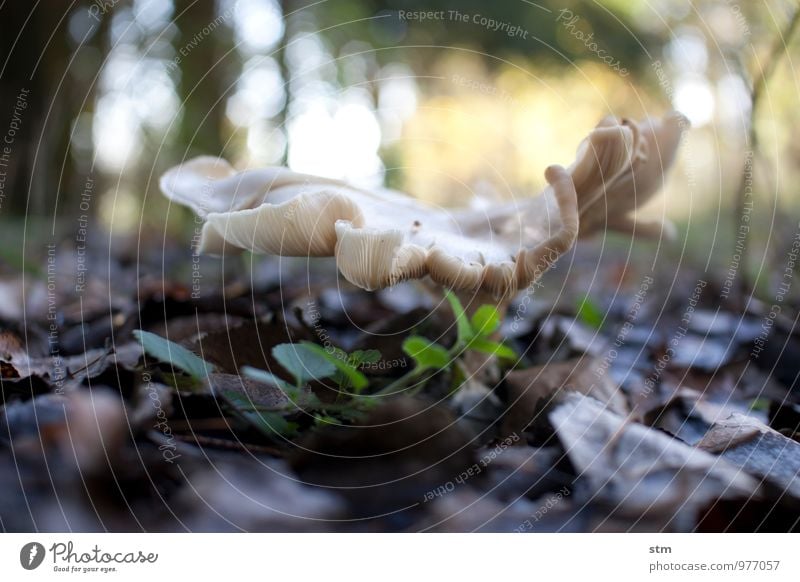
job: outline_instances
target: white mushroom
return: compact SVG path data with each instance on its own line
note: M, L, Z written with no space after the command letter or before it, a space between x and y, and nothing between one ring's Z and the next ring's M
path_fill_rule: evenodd
M601 121L587 141L593 146L588 149L586 141L582 145L587 155L578 154L580 168L575 166L572 175L580 198L585 197L585 203L581 202L580 237L588 236L604 229L627 232L648 237L674 236L674 226L667 222L650 222L636 221L631 214L653 197L663 184L665 174L673 162L684 131L689 128L689 122L681 113L673 112L660 119L650 118L640 123L623 119L620 125L614 117L608 117ZM629 156L629 161L615 174L605 174L601 177L592 174L597 165L592 163L590 149L600 155ZM614 146L602 147L603 140L616 141L621 127L625 138L625 152Z
M652 235L660 233L665 225L636 223L630 213L654 195L674 157L686 120L677 113L661 119L638 123L606 117L580 145L576 160L568 169L551 165L544 174L549 186L537 197L515 201L488 211L445 211L398 192L383 189L365 190L334 180L296 173L282 167L236 172L225 160L202 156L170 170L161 178L161 189L168 198L190 207L205 221L199 250L213 254L236 249L283 256L335 256L340 273L350 282L369 291L428 275L437 283L455 290L488 292L497 297L507 297L539 278L580 237L609 229Z

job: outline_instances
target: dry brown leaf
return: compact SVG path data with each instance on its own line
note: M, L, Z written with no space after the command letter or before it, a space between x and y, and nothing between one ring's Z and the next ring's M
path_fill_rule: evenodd
M761 479L767 479L783 490L800 499L800 444L765 425L752 417L736 413L725 420L716 422L698 445L698 448L718 454L727 461L739 466L745 471Z
M297 449L292 462L293 467L305 482L325 487L338 488L351 504L352 511L359 516L377 516L420 505L428 492L454 479L475 462L470 442L459 428L453 415L445 408L429 402L407 398L394 398L372 410L362 421L350 426L332 426L314 433Z
M543 415L548 408L561 401L566 394L574 392L594 397L616 413L624 415L629 412L626 400L620 389L615 385L607 375L599 373L599 361L588 356L576 359L510 372L505 378L510 406L503 424L503 434L511 434L520 433L539 419L544 419Z
M758 482L735 466L703 450L692 447L663 433L633 422L608 410L598 400L574 393L565 397L563 402L549 414L549 418L578 474L578 481L588 485L593 502L607 505L612 513L634 519L644 518L656 524L660 518L663 529L684 531L694 527L699 511L715 500L754 496L759 490Z
M279 387L256 381L246 377L230 374L210 374L207 380L208 387L216 394L224 394L229 391L239 394L254 405L269 407L281 407L290 404L287 396Z

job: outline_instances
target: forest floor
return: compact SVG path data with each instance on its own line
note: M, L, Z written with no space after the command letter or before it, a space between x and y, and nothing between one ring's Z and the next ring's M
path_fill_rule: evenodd
M0 275L0 490L0 528L4 531L615 531L791 531L800 522L800 342L796 330L797 308L780 301L747 299L700 269L647 255L632 256L623 243L598 251L584 246L564 258L533 292L520 294L495 320L489 308L471 322L443 292L412 282L375 293L357 290L336 276L330 262L244 258L195 263L179 248L89 251L83 264L71 245L59 244L32 263L39 267L23 276L9 269Z

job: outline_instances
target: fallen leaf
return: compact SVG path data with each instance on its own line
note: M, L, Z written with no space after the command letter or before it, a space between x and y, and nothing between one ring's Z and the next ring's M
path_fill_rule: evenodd
M310 338L306 332L297 330L279 321L257 322L249 321L239 326L223 329L204 335L186 346L192 351L202 356L205 361L215 364L219 372L240 373L240 367L246 366L274 372L279 369L277 360L272 356L272 348L282 343L296 343Z
M57 449L64 460L75 464L79 471L90 474L98 473L108 467L109 459L115 457L120 448L124 436L128 434L126 418L121 400L108 389L99 387L92 390L75 391L65 395L43 395L27 401L7 405L0 416L0 434L22 454L27 450L31 454L41 454L43 450L52 447Z
M492 497L504 501L512 501L522 496L534 500L547 494L571 485L576 476L564 451L559 445L545 447L520 446L508 447L501 451L488 467L487 479L483 488L490 493ZM478 450L479 457L483 454Z
M191 487L184 487L177 498L171 502L171 510L179 515L183 526L193 532L284 532L323 531L336 528L337 519L344 514L344 505L335 493L303 485L285 464L273 459L259 459L255 462L248 462L239 455L207 452L208 460L200 466L193 466L191 473Z
M561 499L542 515L543 510L551 498L551 493L533 501L522 496L510 502L502 502L470 487L465 487L434 501L431 505L430 513L420 530L425 532L456 533L472 532L489 533L515 533L519 532L550 533L562 532L573 533L589 531L591 526L586 509L575 504L568 498Z
M755 419L741 414L733 414L728 418L714 424L699 444L698 448L717 454L727 461L740 467L745 471L763 480L769 480L779 487L781 491L788 493L800 499L800 443L786 437Z
M255 405L267 407L281 407L290 404L289 400L285 392L279 387L254 380L245 376L214 373L209 375L206 381L211 391L216 394L224 394L229 391L242 395L249 402Z
M371 411L366 418L352 426L330 426L311 435L293 455L292 466L306 483L336 491L348 501L353 515L367 518L395 513L393 529L415 509L424 503L426 493L454 479L474 463L470 442L456 425L454 417L447 409L424 401L407 398L393 398Z
M549 413L550 421L578 474L578 480L588 487L588 494L593 503L606 507L609 514L626 517L632 525L639 519L644 519L666 531L686 531L694 527L700 510L714 500L753 496L758 491L758 483L735 466L705 451L691 447L663 433L633 422L609 410L600 402L590 397L574 393L566 396L561 404Z
M572 360L510 372L505 379L509 408L503 423L502 435L521 433L533 425L546 421L545 411L572 391L592 396L603 403L611 410L620 414L627 414L629 410L624 396L621 391L601 369L599 360L587 356ZM544 431L550 433L545 426Z

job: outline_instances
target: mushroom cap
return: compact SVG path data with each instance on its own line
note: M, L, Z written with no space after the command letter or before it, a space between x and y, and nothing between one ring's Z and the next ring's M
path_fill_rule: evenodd
M654 194L675 153L685 121L679 114L640 123L606 117L580 145L576 161L567 169L551 165L544 174L549 186L538 196L484 210L444 211L401 193L385 189L364 190L336 180L300 174L278 166L237 173L225 160L211 157L195 158L164 173L159 184L166 197L190 208L204 220L199 251L215 255L239 249L280 256L335 257L341 274L360 288L375 290L428 275L437 283L456 290L489 292L497 298L508 296L538 279L581 236L588 236L604 228L630 230L631 212Z
M612 117L604 118L579 148L577 160L570 168L581 203L580 236L586 237L604 230L615 230L649 237L665 235L669 238L674 237L674 227L669 223L650 223L636 222L633 214L653 197L663 184L666 172L672 165L683 134L690 125L688 119L678 112L672 112L661 118L649 118L639 123L626 119L619 121Z

